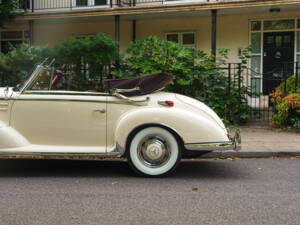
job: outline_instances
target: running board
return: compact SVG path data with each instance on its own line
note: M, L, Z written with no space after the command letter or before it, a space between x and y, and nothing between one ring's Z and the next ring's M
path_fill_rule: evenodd
M47 159L68 160L100 160L104 158L111 158L109 157L118 158L122 156L119 152L101 153L72 153L68 152L66 153L40 152L0 152L0 159Z

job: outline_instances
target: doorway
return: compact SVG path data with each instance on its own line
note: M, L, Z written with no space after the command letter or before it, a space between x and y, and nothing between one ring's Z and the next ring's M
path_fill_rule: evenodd
M295 32L265 32L263 40L263 94L268 95L279 85L284 77L284 75L288 75L293 74L294 70L294 44Z

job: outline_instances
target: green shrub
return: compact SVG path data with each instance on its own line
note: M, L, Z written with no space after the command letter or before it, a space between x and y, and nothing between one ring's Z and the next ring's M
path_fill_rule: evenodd
M270 94L272 101L278 113L274 116L272 122L276 127L287 128L292 128L300 131L300 79L298 79L298 87L295 93L295 89L296 77L291 75L286 81L286 97L284 89L285 87L285 82L283 82L276 88L274 92Z
M117 46L116 42L111 39L111 37L107 36L102 33L98 33L98 34L92 37L80 38L70 38L66 40L61 44L57 44L54 48L54 54L57 63L59 67L66 69L71 69L72 77L72 82L76 90L81 90L96 89L100 90L103 89L102 84L102 78L108 76L109 71L105 69L113 63L119 58ZM88 67L88 70L82 67Z
M74 89L79 90L98 89L98 90L102 89L102 82L103 76L107 76L110 71L105 69L108 67L119 57L116 44L111 38L99 32L98 34L90 38L71 38L66 40L62 43L55 45L54 49L52 49L47 46L32 46L27 43L21 44L15 47L11 47L11 51L5 55L0 53L0 77L2 86L14 86L22 81L29 76L34 65L43 61L47 58L51 59L55 57L57 68L64 71L68 70L69 77ZM86 70L81 69L86 66Z
M11 51L5 55L0 52L0 73L1 85L4 86L8 85L9 86L14 86L22 81L29 76L35 64L44 61L45 58L52 56L52 50L47 46L32 46L27 43L24 43L11 48Z
M227 79L219 68L220 64L222 64L226 61L228 50L223 48L218 54L222 56L215 61L215 57L198 50L185 48L173 42L161 40L154 36L150 36L143 40L133 42L127 50L127 55L124 59L119 70L114 71L114 75L118 77L139 76L159 72L167 72L173 75L173 81L166 89L169 91L190 96L204 102L213 109L214 109L221 118L225 120L229 110L232 117L227 119L234 123L238 121L243 122L247 121L250 109L246 102L245 97L249 90L245 87L241 88L242 99L241 110L241 118L238 118L237 106L239 103L239 96L237 87L232 81L231 88L231 97L229 100L227 95L228 85Z

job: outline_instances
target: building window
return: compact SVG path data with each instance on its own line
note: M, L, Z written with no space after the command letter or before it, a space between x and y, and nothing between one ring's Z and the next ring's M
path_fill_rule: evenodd
M166 35L166 37L167 41L171 41L177 43L179 43L179 33L170 34L172 33Z
M195 32L175 32L173 33L167 33L166 36L166 40L174 42L179 44L184 47L191 48L196 48L196 37Z
M288 20L277 20L267 21L269 20L264 21L264 30L283 30L294 29L295 27L295 21L294 19L290 19Z
M164 0L163 3L166 4L170 4L177 3L175 4L182 3L184 4L185 3L198 2L196 3L202 2L206 2L209 0Z
M72 6L75 7L80 7L97 6L105 6L109 4L108 0L72 0Z
M21 10L28 10L32 8L31 4L31 0L18 0L17 2L16 0L17 7Z
M11 47L11 46L15 46L29 40L29 33L28 31L20 30L5 30L1 31L0 32L0 51L5 54L8 53Z

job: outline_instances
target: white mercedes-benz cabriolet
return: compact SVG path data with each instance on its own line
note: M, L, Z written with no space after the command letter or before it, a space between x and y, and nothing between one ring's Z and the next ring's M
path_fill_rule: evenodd
M174 170L182 157L191 153L200 153L204 151L240 149L240 134L238 129L233 138L230 138L223 123L216 113L204 104L194 99L179 94L160 92L172 79L171 75L164 73L154 74L141 77L104 81L109 93L71 91L60 83L64 80L57 74L53 73L53 68L44 63L37 65L29 79L19 88L0 88L0 158L72 159L96 160L106 157L127 157L129 163L134 170L140 174L148 176L158 176L166 174Z

